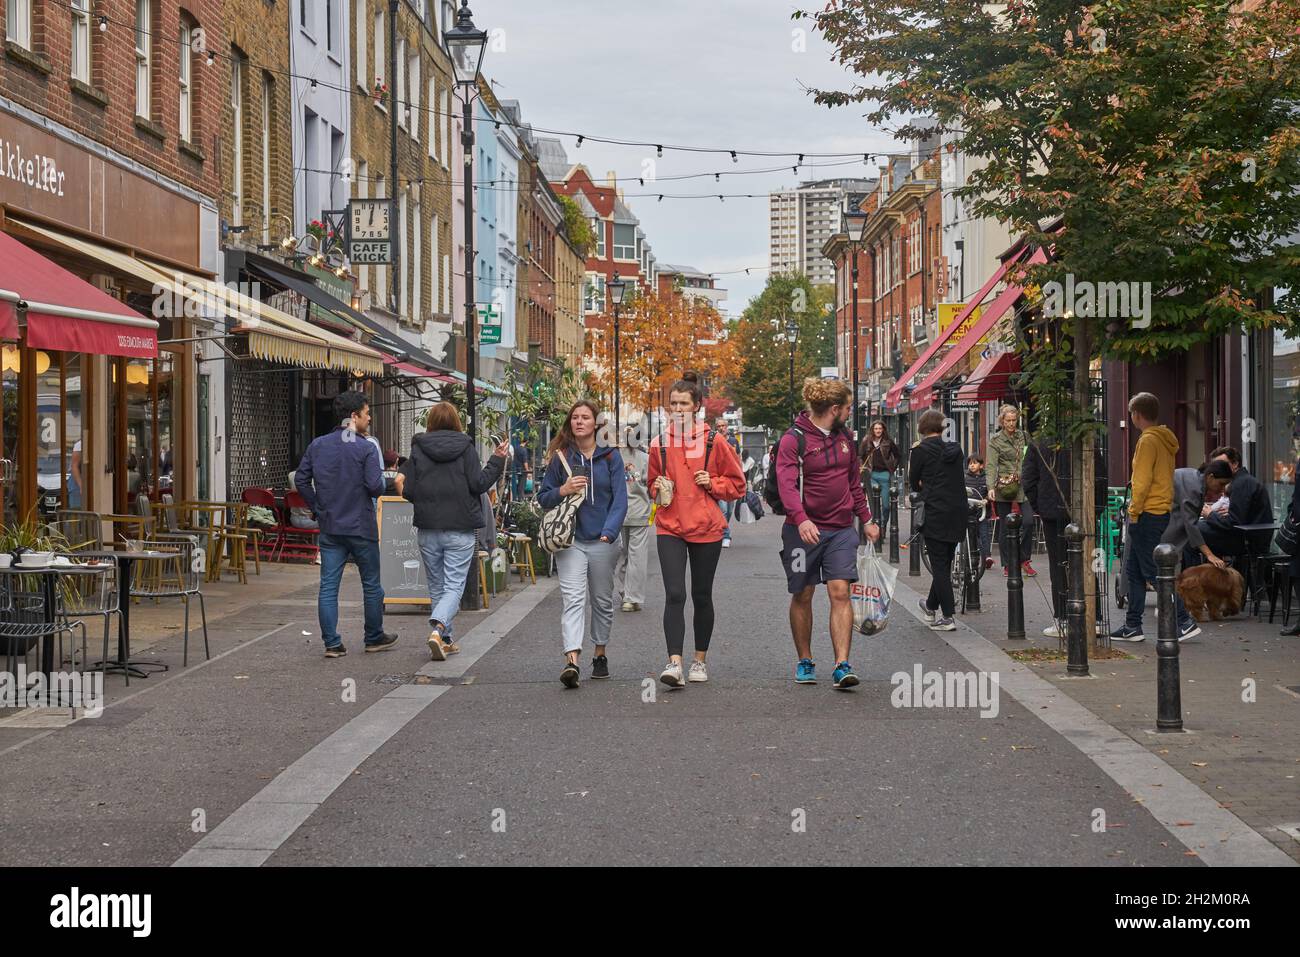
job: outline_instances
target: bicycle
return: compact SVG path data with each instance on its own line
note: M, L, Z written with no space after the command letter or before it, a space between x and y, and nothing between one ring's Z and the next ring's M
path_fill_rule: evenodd
M967 593L969 585L979 581L985 572L985 565L979 551L979 528L988 517L988 503L974 488L966 487L968 511L967 531L957 545L951 566L950 579L955 597L960 603L960 610L963 614L967 608ZM922 562L928 574L933 574L923 536L915 529L907 546L918 548ZM919 501L919 493L910 493L909 502L915 506ZM978 521L972 526L970 520L978 514Z

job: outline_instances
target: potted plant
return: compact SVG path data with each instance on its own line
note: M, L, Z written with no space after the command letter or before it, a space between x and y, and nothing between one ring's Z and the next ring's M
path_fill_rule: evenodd
M372 91L376 104L383 105L386 101L389 90L388 86L381 77L376 77Z

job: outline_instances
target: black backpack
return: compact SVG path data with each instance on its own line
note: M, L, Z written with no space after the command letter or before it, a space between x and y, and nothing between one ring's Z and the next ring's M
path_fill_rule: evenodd
M773 454L770 461L764 485L764 500L775 515L785 516L786 512L780 496L777 477L777 454ZM794 433L797 441L797 449L800 471L800 490L802 494L802 471L806 440L804 432L796 426L792 426L786 434ZM778 453L780 443L778 442Z
M666 434L661 434L660 439L659 451L661 462L661 472L663 476L668 477L668 462L666 452ZM711 429L707 435L705 452L702 469L707 471L712 448L714 443L715 434Z

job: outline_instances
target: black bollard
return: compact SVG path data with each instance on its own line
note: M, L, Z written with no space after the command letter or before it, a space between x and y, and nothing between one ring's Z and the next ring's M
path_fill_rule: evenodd
M868 504L873 518L877 523L879 528L882 519L882 513L881 496L879 491L873 483L868 483L867 487L868 491Z
M1083 549L1084 532L1077 524L1071 523L1065 529L1064 536L1067 546L1067 651L1068 655L1067 672L1070 676L1083 677L1090 675L1087 656L1088 638L1085 633L1086 623L1086 602L1083 576L1085 572Z
M981 611L979 564L982 560L979 554L979 528L982 503L973 507L968 506L968 522L966 532L966 546L965 550L967 558L964 571L965 585L965 611Z
M899 535L898 530L899 517L898 504L899 489L893 487L892 492L889 519L889 561L896 565L900 563Z
M1180 649L1175 608L1175 569L1179 556L1172 545L1162 544L1155 549L1155 559L1157 567L1156 589L1157 593L1157 732L1183 732L1180 684Z
M919 577L921 573L921 560L920 556L921 540L916 524L916 511L919 500L919 494L914 492L909 494L910 523L909 528L910 533L909 546L909 577Z
M1004 540L1007 546L1007 592L1008 596L1007 635L1008 640L1022 640L1026 638L1024 618L1022 566L1019 553L1021 528L1023 517L1017 511L1012 511L1005 520L1007 524Z

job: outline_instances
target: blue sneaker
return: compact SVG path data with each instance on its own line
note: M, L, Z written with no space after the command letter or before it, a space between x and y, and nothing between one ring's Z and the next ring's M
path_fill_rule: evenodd
M833 687L837 689L844 690L858 685L860 682L858 677L852 668L848 661L842 661L836 667L833 673Z
M804 658L799 660L796 667L796 683L816 683L815 664L813 660Z

